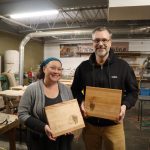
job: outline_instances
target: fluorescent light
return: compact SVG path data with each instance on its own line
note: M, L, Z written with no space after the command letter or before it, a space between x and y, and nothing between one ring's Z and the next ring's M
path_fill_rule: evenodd
M34 17L46 16L50 16L58 14L60 12L57 10L51 10L47 11L43 11L33 12L27 13L13 14L9 16L14 19L23 18L27 18L31 17L29 18Z

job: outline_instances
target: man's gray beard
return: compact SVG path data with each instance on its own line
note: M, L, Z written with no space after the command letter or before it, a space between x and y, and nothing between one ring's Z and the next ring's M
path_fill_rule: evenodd
M99 55L98 53L100 52L96 52L96 53L99 57L104 58L109 52L110 51L106 51L104 55Z

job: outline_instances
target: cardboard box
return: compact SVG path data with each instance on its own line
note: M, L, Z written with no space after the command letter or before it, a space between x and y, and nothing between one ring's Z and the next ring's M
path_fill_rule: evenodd
M76 99L72 99L74 100L71 100L56 104L45 107L46 116L50 127L52 131L53 135L53 137L56 137L64 134L70 132L74 131L81 128L85 127L85 126L80 110L78 103Z
M119 116L121 105L122 91L117 89L100 88L96 87L91 87L87 86L86 89L85 104L85 108L87 112L88 115L91 116L102 118L113 120L116 120Z

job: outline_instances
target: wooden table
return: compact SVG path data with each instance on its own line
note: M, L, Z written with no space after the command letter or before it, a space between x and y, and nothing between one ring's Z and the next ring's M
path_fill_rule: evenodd
M18 117L15 115L10 114L0 113L0 115L3 119L6 115L6 121L4 123L0 124L0 135L6 133L9 139L9 149L12 150L16 150L16 142L15 138L16 134L16 127L17 127L19 123L18 122Z
M11 96L22 96L24 92L24 90L3 90L5 91L0 91L0 95L1 95L4 96L2 95Z
M11 109L17 108L17 107L19 103L20 99L24 92L24 90L6 90L4 91L0 91L0 95L4 97L3 98L6 108L6 113L11 114L15 113L13 112L15 111Z
M10 124L2 125L1 127L0 134L4 133L8 131L8 135L9 139L10 150L16 150L15 143L15 128L19 125L18 120L17 118L17 121L15 117L18 117L15 115L11 115L17 112L18 106L20 99L24 92L24 90L6 90L4 91L0 91L0 94L3 98L6 108L6 114L11 116L8 118L14 118L14 121L10 121ZM21 131L20 133L20 139L21 137Z
M69 79L71 80L67 79L60 79L59 81L64 84L70 86L72 85L73 80Z

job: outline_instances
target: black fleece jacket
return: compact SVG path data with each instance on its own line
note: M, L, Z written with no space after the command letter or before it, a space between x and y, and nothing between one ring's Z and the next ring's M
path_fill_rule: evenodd
M100 87L105 88L119 89L122 90L122 104L126 105L127 109L129 109L133 106L134 106L138 97L138 87L135 75L133 70L128 64L128 63L121 59L117 58L117 57L112 50L110 50L108 59L106 61L102 66L97 64L96 61L95 53L92 53L89 59L81 63L76 69L74 78L73 83L71 87L73 94L74 98L78 98L77 99L80 105L83 100L85 99L86 86ZM105 119L98 118L94 117L90 117L85 120L93 125L104 126L116 124L115 122Z

